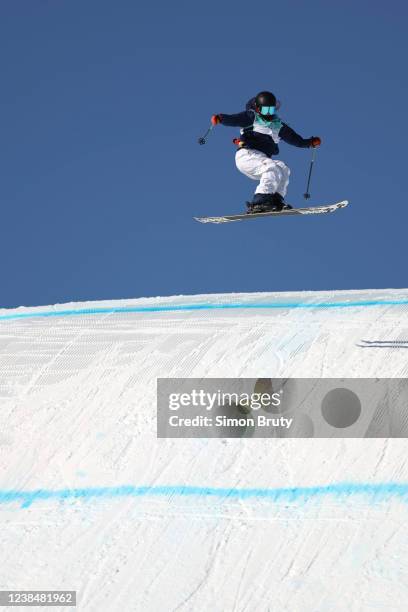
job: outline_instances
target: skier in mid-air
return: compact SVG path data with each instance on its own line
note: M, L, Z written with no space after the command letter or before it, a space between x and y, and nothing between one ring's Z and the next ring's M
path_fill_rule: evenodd
M213 126L219 124L235 127L241 127L241 136L233 141L239 147L235 157L238 170L250 178L259 181L252 202L247 202L248 213L277 211L292 207L284 202L289 180L290 170L284 162L271 158L279 153L278 143L281 139L286 143L302 148L317 147L321 145L321 139L315 136L305 139L299 135L279 118L276 112L279 107L275 94L264 90L246 104L246 110L237 114L217 114L212 116L211 121Z

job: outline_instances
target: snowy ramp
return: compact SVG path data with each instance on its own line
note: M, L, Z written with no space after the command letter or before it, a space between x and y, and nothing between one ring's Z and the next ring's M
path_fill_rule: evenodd
M165 440L156 438L156 381L158 377L351 377L408 378L408 290L368 291L240 294L189 296L61 305L0 311L0 392L1 418L0 445L1 589L72 589L78 592L78 609L89 611L269 611L405 610L408 593L406 578L408 465L405 439L397 439L405 414L398 414L389 437L373 439L223 439Z

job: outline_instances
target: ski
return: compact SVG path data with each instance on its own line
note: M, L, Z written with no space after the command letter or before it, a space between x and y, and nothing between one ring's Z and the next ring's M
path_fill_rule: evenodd
M250 213L245 213L234 215L229 215L214 217L206 216L208 217L192 217L197 221L201 223L209 223L218 224L257 218L302 215L311 215L331 213L339 209L344 208L348 205L348 201L344 200L330 205L316 206L301 208L294 208L278 212Z
M394 340L361 340L357 346L364 348L408 348L408 340Z

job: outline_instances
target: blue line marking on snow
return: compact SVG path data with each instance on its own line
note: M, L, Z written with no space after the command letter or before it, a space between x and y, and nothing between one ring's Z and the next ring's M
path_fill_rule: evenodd
M104 499L154 497L164 497L170 499L176 497L184 497L215 498L226 501L239 500L265 500L269 502L306 502L317 498L332 497L341 499L357 496L363 497L372 502L386 501L395 498L408 503L408 483L379 483L375 484L353 483L339 483L320 486L281 488L224 488L176 485L158 486L126 486L95 488L62 489L58 490L40 489L29 491L7 490L0 490L0 504L7 504L18 503L23 508L29 508L34 502L47 501L67 501Z
M408 305L408 297L407 299L391 300L370 300L343 302L295 302L243 303L225 303L169 304L145 306L101 307L74 309L28 312L5 314L0 315L0 321L14 320L32 318L60 317L105 314L140 313L174 312L185 311L200 311L219 310L250 309L313 309L356 308L367 307Z

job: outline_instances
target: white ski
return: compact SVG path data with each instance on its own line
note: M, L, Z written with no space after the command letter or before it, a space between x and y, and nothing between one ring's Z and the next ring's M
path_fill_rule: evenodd
M362 348L368 348L366 347L377 348L408 348L408 340L365 340L363 339L356 345Z
M294 208L277 212L251 213L246 213L234 215L228 215L216 217L194 217L195 220L202 223L211 223L218 224L251 219L256 218L301 215L311 215L331 213L348 205L348 200L329 205L317 206L301 208Z

